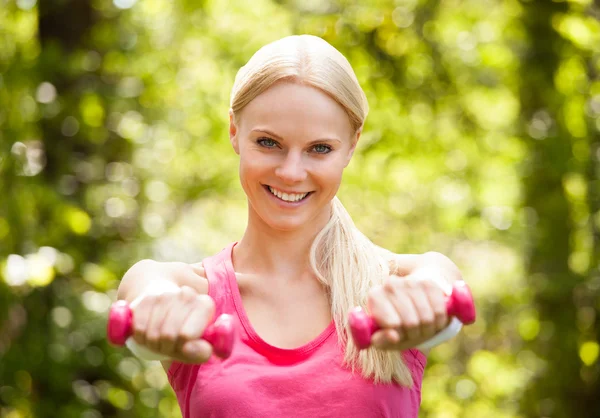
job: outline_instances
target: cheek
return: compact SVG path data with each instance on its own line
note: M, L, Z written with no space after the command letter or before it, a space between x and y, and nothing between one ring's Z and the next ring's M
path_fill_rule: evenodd
M240 150L240 157L239 161L240 167L240 172L251 172L255 170L255 166L257 165L256 161L257 159L255 155L251 152L243 147Z
M326 169L322 169L320 177L322 182L327 184L330 187L335 186L337 191L337 188L341 183L344 167L343 161L339 161L335 160L324 165Z
M255 154L249 155L242 153L240 155L239 172L240 178L243 185L250 185L255 182L259 181L259 177L264 175L267 169L268 163Z

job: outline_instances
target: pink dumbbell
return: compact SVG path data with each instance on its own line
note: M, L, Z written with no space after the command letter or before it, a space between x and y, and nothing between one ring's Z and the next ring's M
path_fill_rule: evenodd
M454 284L451 295L448 297L446 307L448 316L455 316L465 325L472 324L475 320L476 314L473 299L470 290L465 282L459 281ZM349 313L349 323L353 340L359 349L364 349L369 347L371 343L371 338L374 333L380 329L379 325L360 307L356 307Z
M231 316L227 314L222 314L211 324L206 329L201 338L212 344L214 353L219 357L224 359L229 357L233 348L235 337L235 331L233 321ZM107 334L109 342L117 346L123 346L127 340L133 333L132 327L133 317L133 313L127 302L123 300L119 300L111 305L107 327Z

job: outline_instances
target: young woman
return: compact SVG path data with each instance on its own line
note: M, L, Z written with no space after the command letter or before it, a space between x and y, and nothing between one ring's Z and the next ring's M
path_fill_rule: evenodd
M426 353L415 348L447 326L445 299L449 285L463 278L453 262L441 254L397 255L379 248L358 231L336 195L344 172L359 140L368 109L366 98L348 61L336 49L320 38L305 35L283 38L260 49L238 73L232 90L229 135L233 149L239 156L239 178L248 199L248 224L242 239L198 264L139 262L124 275L117 296L134 304L134 341L173 360L162 362L179 402L184 417L417 417ZM231 314L238 325L240 337L231 356L225 360L214 357L209 343L199 338L213 317L224 312ZM366 307L382 329L374 334L371 349L359 351L349 337L347 317L354 306ZM157 288L165 291L153 296Z

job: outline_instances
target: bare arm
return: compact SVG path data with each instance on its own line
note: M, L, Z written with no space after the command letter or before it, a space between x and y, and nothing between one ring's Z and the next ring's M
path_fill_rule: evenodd
M138 262L131 267L124 275L118 288L117 298L132 302L141 295L151 293L152 290L164 288L165 290L179 288L186 286L190 287L200 294L208 294L208 283L206 279L203 267L199 264L189 264L178 262L159 262L147 259Z
M391 273L400 276L406 276L410 274L414 274L421 270L435 270L451 285L456 281L463 280L462 274L456 264L446 256L437 252L427 252L423 254L396 254L389 252L390 266Z

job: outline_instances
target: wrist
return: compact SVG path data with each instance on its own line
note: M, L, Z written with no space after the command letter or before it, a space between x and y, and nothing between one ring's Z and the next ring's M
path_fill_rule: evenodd
M171 281L163 280L156 280L149 283L142 291L138 296L134 298L132 302L129 304L132 309L139 304L144 297L151 295L159 295L164 293L171 292L175 293L180 291L182 289L177 285Z
M452 289L453 281L448 280L446 273L442 268L435 266L424 266L416 269L412 272L410 276L418 280L427 280L432 282L438 286L445 294L447 296L452 295Z

